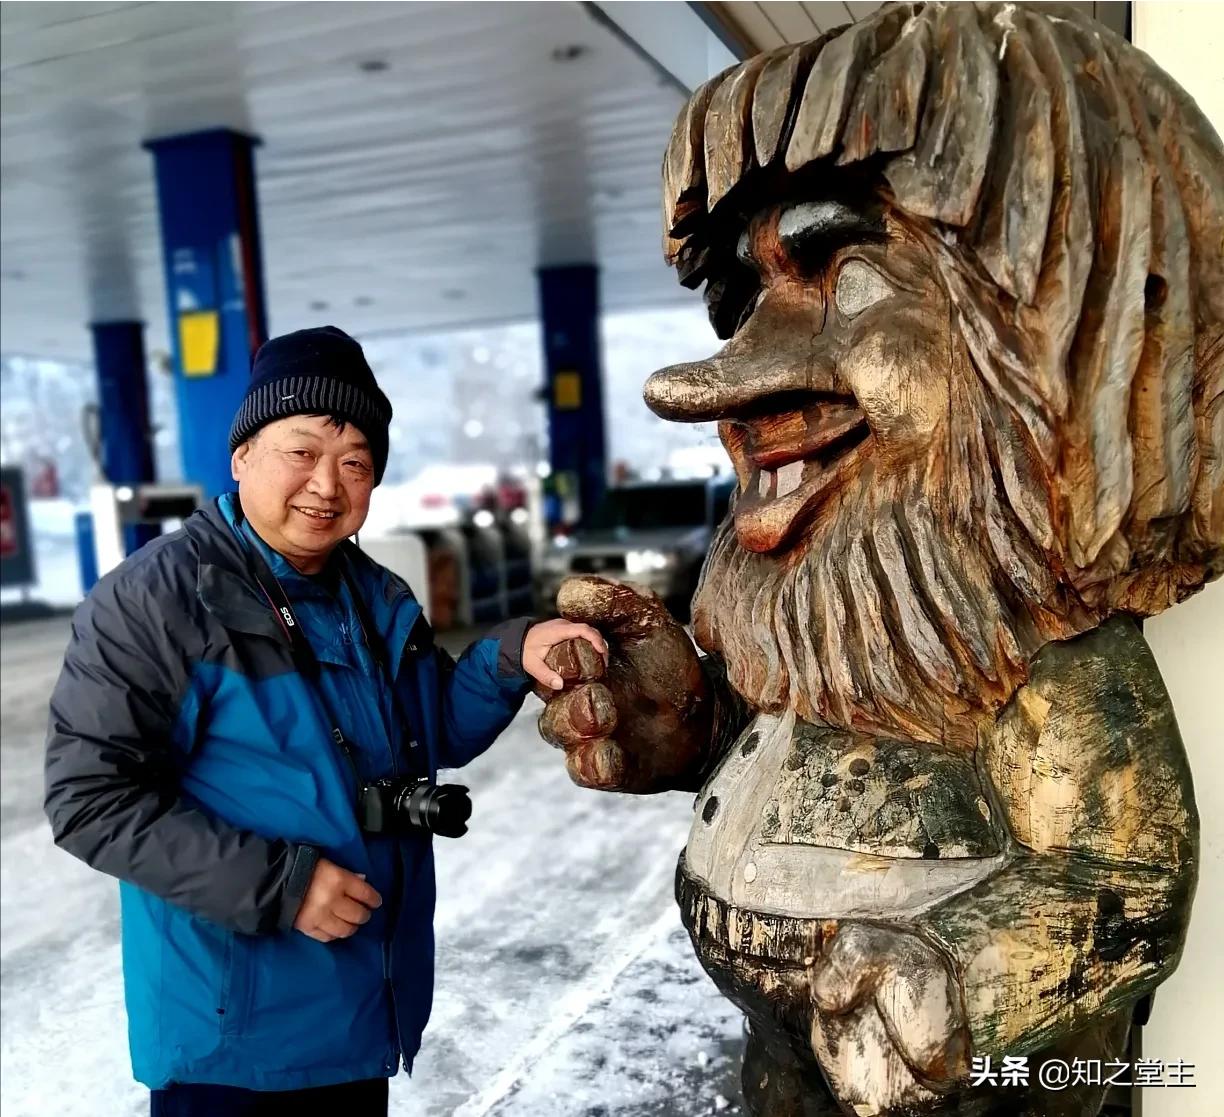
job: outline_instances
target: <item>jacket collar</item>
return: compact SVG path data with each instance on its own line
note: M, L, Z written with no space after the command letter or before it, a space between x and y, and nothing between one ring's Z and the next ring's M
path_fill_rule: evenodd
M197 594L207 609L228 629L284 641L284 633L271 605L251 575L246 545L238 536L241 509L236 493L227 493L194 512L184 523L184 529L196 544L198 556ZM404 583L373 562L353 544L345 541L336 550L334 560L344 563L376 625L386 640L395 673L410 631L420 611ZM283 557L271 552L280 565L273 563L273 571L279 579L283 568L292 571Z
M283 638L281 629L268 604L248 573L245 551L219 506L230 494L222 497L196 510L184 523L184 530L195 544L198 558L197 575L197 595L205 607L228 629L279 640Z

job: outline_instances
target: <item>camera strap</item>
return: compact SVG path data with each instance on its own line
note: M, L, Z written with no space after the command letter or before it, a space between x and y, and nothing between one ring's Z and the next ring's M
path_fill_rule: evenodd
M328 706L319 683L322 668L282 586L254 541L242 538L241 543L248 560L249 571L270 605L286 637L297 671L313 683L321 703L327 712L332 738L344 754L352 769L359 788L364 784L353 747L344 735ZM389 669L386 646L370 615L358 588L340 560L338 564L340 577L348 588L367 647L389 689L393 705L405 728L410 732L412 723L404 710ZM245 517L239 502L235 500L235 523L241 537L241 525ZM410 747L415 747L415 740L410 740Z
M299 673L312 682L331 723L331 736L348 761L359 786L362 782L353 747L344 735L329 708L318 684L321 671L319 662L282 587L256 546L249 545L246 549L251 562L252 573L260 589L268 600L286 636L294 663Z

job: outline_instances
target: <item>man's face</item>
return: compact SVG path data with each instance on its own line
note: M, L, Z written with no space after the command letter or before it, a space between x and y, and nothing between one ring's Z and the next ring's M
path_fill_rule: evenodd
M238 485L243 511L260 537L305 574L318 573L337 544L357 532L365 521L374 482L374 463L366 438L350 423L338 429L327 417L299 415L271 422L235 451L232 457L232 474Z
M916 236L887 214L830 200L770 204L739 226L734 263L728 251L716 321L729 343L711 359L655 372L645 388L648 405L665 417L687 421L715 420L741 483L734 521L740 545L754 552L773 552L792 542L804 525L817 529L826 500L869 472L883 485L896 469L929 450L935 430L949 410L949 375L955 336L948 296L938 280L934 255Z

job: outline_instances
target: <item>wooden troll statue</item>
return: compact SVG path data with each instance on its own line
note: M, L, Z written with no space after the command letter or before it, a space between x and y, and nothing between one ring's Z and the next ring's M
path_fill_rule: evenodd
M681 912L703 966L750 1020L742 1087L752 1115L1096 1114L1105 1088L1082 1083L1048 1093L1035 1080L1044 1059L1118 1059L1137 1003L1176 968L1191 911L1199 841L1191 777L1169 699L1138 622L1198 591L1224 564L1224 166L1220 141L1190 99L1143 54L1075 11L1042 4L898 4L815 41L758 56L710 80L681 112L664 161L665 253L687 287L702 285L722 350L708 359L655 372L644 391L652 410L677 422L715 421L740 482L731 514L715 539L693 607L696 644L649 593L593 577L563 584L560 612L601 627L613 648L606 668L581 640L556 650L566 688L550 697L540 723L579 785L622 792L699 791L693 827L676 876ZM1032 1087L974 1084L974 1055L1029 1057Z

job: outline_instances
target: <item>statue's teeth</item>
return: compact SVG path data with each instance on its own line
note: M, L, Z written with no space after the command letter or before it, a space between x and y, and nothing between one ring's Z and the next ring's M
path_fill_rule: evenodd
M758 495L762 499L768 498L769 494L771 477L773 476L771 471L762 469L759 473Z
M777 470L777 482L776 497L781 499L793 491L801 484L805 462L800 460L788 464Z

